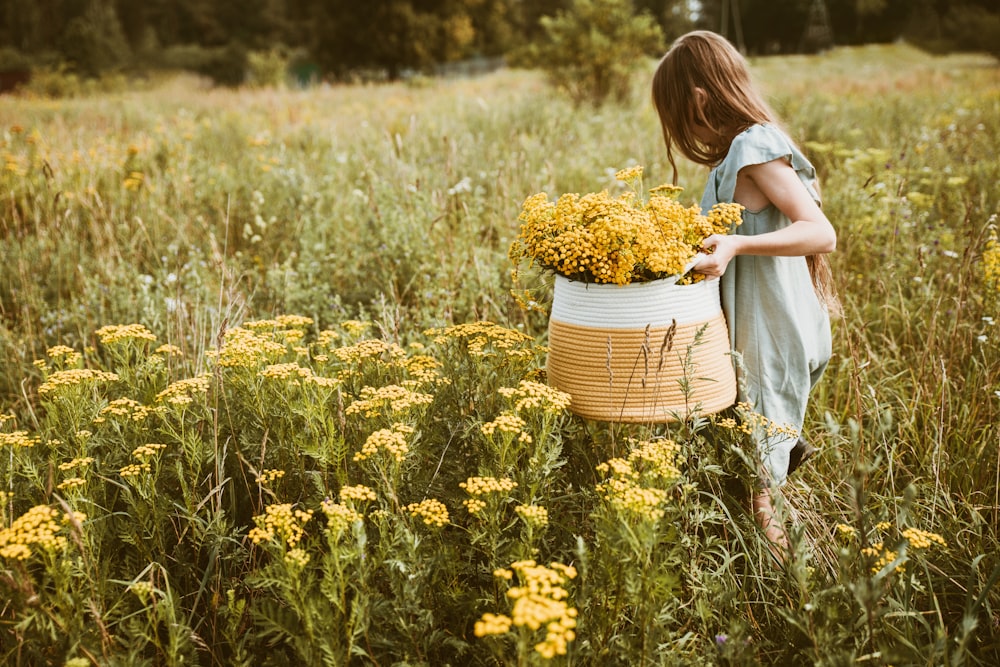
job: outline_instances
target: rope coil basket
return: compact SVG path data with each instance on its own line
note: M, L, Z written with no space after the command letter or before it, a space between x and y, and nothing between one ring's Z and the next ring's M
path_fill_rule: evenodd
M549 323L548 383L571 395L571 411L583 417L602 421L652 423L683 419L696 409L703 414L716 413L732 405L736 397L736 379L731 357L728 331L721 307L718 280L707 280L689 285L676 285L672 279L622 285L575 282L556 274L552 310ZM690 354L690 366L685 377L685 360ZM690 386L686 398L683 384Z

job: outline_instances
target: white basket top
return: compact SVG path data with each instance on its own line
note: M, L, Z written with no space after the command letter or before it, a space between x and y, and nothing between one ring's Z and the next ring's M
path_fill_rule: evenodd
M690 285L677 285L670 281L654 281L624 285L588 283L572 281L560 275L556 275L551 317L554 321L596 328L629 329L643 329L647 326L656 327L669 326L675 319L678 326L702 322L716 317L721 310L718 279L709 279Z

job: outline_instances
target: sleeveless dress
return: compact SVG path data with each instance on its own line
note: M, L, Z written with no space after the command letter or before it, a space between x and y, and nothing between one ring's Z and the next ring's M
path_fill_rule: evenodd
M778 426L788 425L801 433L809 393L824 371L831 355L831 337L829 315L815 293L805 258L743 255L734 258L721 278L720 291L733 349L742 356L742 368L737 364L740 400L750 403L754 410ZM757 124L736 136L725 159L711 170L701 204L706 211L717 202L732 202L738 173L743 167L783 159L791 165L815 201L820 204L815 169L783 131L771 124ZM796 441L796 435L780 433L764 437L757 443L768 485L781 485L786 479L790 452ZM770 232L790 225L791 221L773 204L759 211L744 210L742 223L730 232L741 235L755 235Z

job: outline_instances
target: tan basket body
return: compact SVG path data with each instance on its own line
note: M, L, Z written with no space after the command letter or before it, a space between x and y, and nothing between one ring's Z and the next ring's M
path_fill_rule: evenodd
M657 423L686 417L695 408L703 414L716 413L732 405L736 397L736 381L731 357L728 332L718 299L717 280L710 285L648 288L648 284L618 287L594 286L586 289L557 280L553 314L549 324L549 351L547 369L550 384L572 396L571 410L581 416L602 421ZM690 368L685 379L685 359L690 352ZM646 292L629 291L629 287L647 287ZM687 398L682 385L686 382L690 385ZM593 297L597 304L585 304ZM616 326L623 322L630 326Z

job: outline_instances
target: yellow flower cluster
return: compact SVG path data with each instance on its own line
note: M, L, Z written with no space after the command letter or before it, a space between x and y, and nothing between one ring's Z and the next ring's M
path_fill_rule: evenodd
M192 403L194 394L203 394L209 391L211 374L203 374L196 377L176 381L168 385L166 389L158 393L155 400L158 402L165 402L177 405L186 405Z
M667 492L661 489L642 487L630 480L622 478L612 478L596 486L597 492L617 510L621 512L627 512L642 518L655 522L664 516L665 510L661 508L667 498Z
M421 383L429 383L437 381L441 379L438 370L442 365L438 360L431 356L420 354L408 358L402 363L409 377Z
M533 341L531 337L521 332L500 326L488 321L482 321L471 323L464 323L443 328L429 329L424 332L427 336L433 337L434 342L439 345L444 344L451 340L457 340L465 342L468 352L474 356L485 356L490 353L491 349L503 351L508 356L524 356L532 354L529 350L522 350L516 349Z
M70 366L74 366L82 360L82 355L66 345L57 345L47 350L47 356L52 359L57 360L61 360L64 365Z
M340 338L340 334L338 332L331 330L323 330L318 333L316 342L319 347L328 347Z
M140 598L145 599L152 595L154 591L153 585L147 581L138 581L129 585L128 590L132 592ZM85 664L90 665L89 661Z
M468 478L465 482L461 482L458 486L474 497L463 500L463 504L471 515L475 515L487 507L487 503L480 497L488 494L509 492L517 487L517 483L508 478L497 478L488 476L484 477L477 476Z
M272 379L288 380L291 379L296 386L301 381L319 386L330 388L338 386L341 382L336 379L315 375L311 369L307 367L303 367L294 362L269 365L258 374L262 377Z
M256 477L257 484L260 486L265 486L276 480L285 477L285 471L277 469L264 469Z
M418 503L412 503L406 506L406 510L414 517L419 518L427 525L441 527L449 523L449 515L446 505L435 499L426 499Z
M459 483L459 487L463 489L472 496L478 496L495 493L509 492L518 486L517 483L509 478L497 478L489 476L477 476L470 477L464 482Z
M134 449L132 453L133 458L142 461L153 456L166 447L166 444L158 443L151 443L142 445Z
M260 377L286 380L290 378L308 378L312 376L312 372L310 368L299 366L296 362L269 365L259 373Z
M77 488L83 486L87 481L83 478L76 477L72 477L64 480L58 484L56 488L59 490L63 490Z
M154 351L155 354L161 354L168 357L171 356L182 356L182 350L175 345L169 344L166 344L158 346Z
M544 627L546 631L545 639L534 646L535 651L547 660L566 653L568 644L575 639L577 610L566 602L569 595L565 587L567 582L576 577L576 568L553 562L547 567L538 564L532 560L514 562L509 570L498 570L494 573L498 578L510 580L516 571L520 585L509 589L506 596L514 602L511 616L484 614L474 627L476 637L504 634L513 627L523 627L536 631Z
M272 361L285 353L286 349L285 345L277 342L270 336L257 333L251 329L239 327L225 331L222 349L210 351L207 356L216 358L219 365L223 367L235 367L254 368L265 362Z
M138 191L141 187L144 181L144 176L143 172L133 171L124 179L123 184L124 188L129 191Z
M146 462L135 464L130 464L120 468L119 473L121 477L126 478L136 477L145 472L149 472L151 469L150 463Z
M363 461L373 456L380 450L385 450L396 462L402 462L409 451L409 446L405 437L415 432L413 427L396 422L390 429L380 429L369 435L360 452L354 455L353 460L357 462Z
M377 497L376 492L368 486L362 485L357 485L353 486L345 486L341 488L340 493L341 500L362 502L376 501Z
M941 535L914 528L906 528L901 534L903 538L907 540L911 547L918 549L927 549L934 545L943 547L947 547L947 543Z
M287 546L294 549L299 543L304 535L304 526L312 517L314 511L294 509L292 504L285 503L266 506L264 514L254 516L255 527L249 531L248 536L254 544L259 544L279 538L284 541Z
M36 436L29 436L26 431L14 431L8 433L0 432L0 447L7 446L12 447L32 447L40 442L40 438Z
M293 315L284 315L271 319L265 319L243 322L242 327L253 331L269 332L276 337L281 337L285 338L288 334L292 334L292 339L301 339L303 332L299 330L309 326L314 322L311 318Z
M633 448L627 459L613 458L597 466L598 471L609 475L608 479L595 487L597 491L616 511L627 512L654 522L663 517L665 512L662 507L667 498L667 491L663 488L643 486L643 477L651 477L659 483L670 483L680 478L681 474L678 468L679 446L670 439L655 439L644 441L632 441Z
M138 340L155 341L157 337L142 324L130 324L126 325L110 325L102 327L95 332L102 344L109 345L128 340Z
M476 498L463 499L463 503L470 515L476 515L487 507L486 501Z
M116 382L119 378L118 374L90 369L69 369L53 372L38 389L38 393L43 396L57 393L61 388L80 385L91 382Z
M345 330L349 334L353 336L357 336L367 332L370 326L370 323L357 320L348 320L341 323L341 328Z
M667 439L631 440L632 449L627 459L614 458L598 465L596 470L610 476L607 480L596 486L598 493L618 511L627 512L654 522L663 517L665 513L662 507L667 498L667 492L664 488L643 486L643 479L648 478L660 485L672 483L682 477L678 465L681 450L674 441Z
M342 532L351 526L354 522L363 520L362 515L356 511L342 504L334 502L330 500L324 500L321 504L321 508L327 519L327 530L336 534Z
M749 435L762 435L768 438L774 437L795 438L799 435L798 429L789 424L779 424L756 412L751 404L746 402L739 402L736 408L741 417L740 423L730 418L720 420L718 425L740 431Z
M310 560L310 555L302 548L298 547L291 549L283 556L286 563L297 568L303 568Z
M122 417L137 422L142 421L155 412L155 409L144 405L130 398L120 398L112 401L106 406L100 410L100 415Z
M633 468L668 482L678 479L681 475L678 465L680 458L680 446L671 439L660 438L651 440L635 441L631 443L633 448L628 457L628 462Z
M25 171L23 167L20 165L18 156L8 153L4 155L5 170L17 176L24 175Z
M26 560L31 556L33 547L48 550L62 550L67 544L67 537L57 534L61 528L57 520L60 512L46 505L39 505L32 508L12 522L11 526L0 530L0 557L16 560ZM69 517L65 514L63 523L68 523ZM79 515L78 519L82 520L83 515Z
M275 319L279 327L288 328L306 328L314 324L314 320L309 317L291 314L284 314L276 317Z
M475 636L480 637L506 634L510 629L512 625L512 619L505 615L498 615L490 613L486 613L482 615L481 620L477 621L474 626L474 632Z
M615 177L616 180L625 182L629 182L637 180L641 178L643 172L643 168L640 164L629 168L622 169L616 172Z
M405 356L405 350L396 344L391 344L375 339L362 340L355 345L333 349L332 353L341 361L345 363L358 362L371 359L391 359Z
M982 269L985 282L988 288L995 293L1000 293L1000 241L998 237L996 229L992 229L988 240L982 254Z
M409 388L398 385L387 385L379 388L369 387L363 387L359 399L353 402L344 410L347 415L360 414L367 418L377 417L387 407L389 415L406 411L412 408L429 404L433 401L433 395L414 391Z
M614 198L606 191L584 194L564 194L553 203L544 192L525 199L519 218L521 225L518 237L511 246L509 255L516 268L525 259L566 277L589 282L624 284L683 274L686 265L699 250L704 238L714 233L723 234L742 221L742 206L735 204L718 204L705 216L697 206L683 207L676 199L678 191L668 188L658 188L651 192L648 202L637 201L636 192L627 192ZM632 181L641 177L641 166L619 172L621 180Z
M296 343L300 343L305 336L305 332L297 329L281 329L273 332L274 339L283 343L294 346L292 351L303 351L296 354L303 354L307 352L307 348L300 346L295 346Z
M483 424L480 429L484 435L491 436L498 431L504 433L520 433L526 424L525 420L512 413L503 413L494 420Z
M534 528L542 528L548 525L548 512L546 508L538 505L522 505L515 507L515 512L529 525Z
M849 525L841 523L837 523L835 527L837 538L847 543L857 537L857 530L853 527Z
M528 380L521 380L517 388L504 387L497 390L505 397L515 399L515 409L519 411L527 409L539 408L546 412L554 414L561 412L569 408L571 396L567 393L545 384Z
M62 463L57 467L62 471L69 471L78 468L85 468L95 461L93 457L79 457L71 460L71 461Z
M868 547L861 549L861 554L870 558L875 559L870 569L872 574L876 574L888 565L895 561L898 556L897 552L885 548L882 542L877 542ZM901 562L894 568L901 573L905 572L905 565Z

